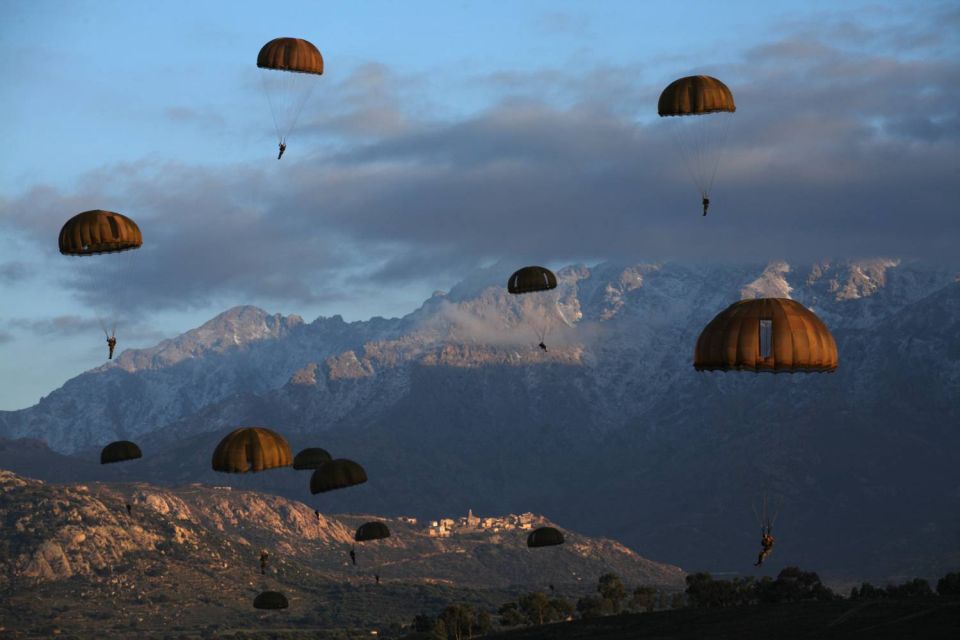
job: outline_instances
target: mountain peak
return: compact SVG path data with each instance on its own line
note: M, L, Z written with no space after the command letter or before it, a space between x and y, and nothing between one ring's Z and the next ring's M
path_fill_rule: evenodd
M199 356L209 351L220 353L262 340L277 338L294 328L304 325L303 319L295 314L285 317L280 314L270 314L255 306L244 305L231 308L219 314L202 325L173 339L163 341L153 348L125 350L116 361L116 366L132 373L139 370L171 366L181 361Z
M793 289L787 281L785 276L791 269L789 264L784 261L775 261L770 263L759 277L741 289L741 299L770 298L789 298Z

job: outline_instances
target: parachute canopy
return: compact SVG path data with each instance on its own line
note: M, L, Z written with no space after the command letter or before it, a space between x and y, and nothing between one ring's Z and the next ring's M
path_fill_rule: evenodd
M269 103L279 143L284 143L294 128L301 112L324 70L324 61L318 49L311 43L303 39L285 37L272 40L264 45L258 54L257 65L261 70L261 80Z
M834 338L824 323L813 312L794 300L782 298L762 298L736 302L720 313L703 329L697 341L694 358L694 368L699 371L746 371L779 373L784 372L832 372L838 367L838 355Z
M214 451L212 458L212 468L216 471L231 473L257 472L275 468L291 466L293 458L289 445L283 436L269 429L257 427L237 428L223 438Z
M535 529L528 535L527 542L527 546L533 548L560 545L564 543L564 536L558 529L546 526Z
M720 112L735 112L736 108L732 92L724 83L717 79L709 76L697 75L678 79L669 84L661 93L658 103L658 113L661 117L668 116L686 116L701 115Z
M355 462L347 459L336 459L315 470L310 481L310 490L312 494L316 494L361 484L367 481L367 475L362 466Z
M268 609L272 610L289 608L289 604L286 597L282 593L274 591L264 591L257 596L254 601L253 606L258 609Z
M325 449L319 448L307 448L296 454L293 463L293 468L297 470L310 470L319 468L323 464L330 462L332 459L331 455Z
M557 288L557 280L555 275L548 269L538 266L528 266L520 269L511 275L508 281L508 292L512 294L521 294L534 292L551 290Z
M298 73L321 75L324 69L323 57L317 47L305 39L282 37L271 40L262 47L257 58L257 66L261 68Z
M142 244L142 236L139 228L133 220L119 213L102 210L91 210L77 214L65 223L59 234L59 251L65 255L84 256L105 253L115 253L139 248Z
M142 453L138 445L130 441L116 441L109 444L102 449L100 457L101 464L107 464L142 458Z
M385 523L377 521L365 523L358 528L355 534L355 540L359 542L366 541L384 539L391 536L389 529Z

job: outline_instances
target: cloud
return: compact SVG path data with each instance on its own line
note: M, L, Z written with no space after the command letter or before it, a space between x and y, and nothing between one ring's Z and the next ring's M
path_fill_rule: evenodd
M50 318L34 319L18 318L10 320L7 324L12 328L24 330L39 336L58 336L67 337L98 332L101 330L97 320L93 318L83 318L78 316L67 315Z
M368 296L412 282L447 284L461 271L500 259L519 264L603 259L762 261L886 255L956 261L955 238L959 237L960 165L960 65L955 38L946 34L956 12L936 23L929 13L907 20L895 14L860 23L843 14L795 26L780 37L745 49L710 69L732 86L738 104L714 189L710 216L700 217L700 197L685 173L667 122L655 116L656 97L668 81L698 69L599 66L591 70L542 69L528 74L509 70L475 79L498 97L486 107L453 117L431 103L426 78L401 78L384 65L365 65L320 98L319 117L304 123L303 150L268 169L241 165L212 167L150 162L104 167L88 174L74 191L39 185L0 205L0 224L47 248L68 213L101 206L130 214L140 224L146 242L141 250L71 264L62 284L82 301L122 311L196 308L221 299L241 297L260 303L311 302Z
M28 279L32 274L30 269L26 264L19 262L7 262L0 265L0 283L7 284L14 284Z
M114 333L125 341L135 340L140 341L158 341L168 336L147 324L138 322L128 317L84 317L72 315L64 315L52 317L35 319L29 318L13 318L6 323L9 328L28 332L38 337L58 337L69 338L79 336L100 336L105 331Z
M212 109L198 109L186 106L169 106L164 109L164 114L171 122L201 126L208 129L214 127L223 127L225 123L224 117Z

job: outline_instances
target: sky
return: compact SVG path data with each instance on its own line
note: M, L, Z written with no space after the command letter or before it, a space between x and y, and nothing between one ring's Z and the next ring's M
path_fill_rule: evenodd
M958 264L960 172L960 6L955 2L690 2L428 1L144 2L14 0L0 3L0 273L0 411L27 407L81 372L102 364L105 353L100 324L116 325L121 348L145 347L181 333L240 303L308 319L339 314L348 320L407 314L437 289L448 289L472 269L494 263L555 265L608 260L745 262L886 256ZM700 198L677 148L678 119L657 117L657 98L669 81L695 73L718 77L729 86L738 105L711 151L718 159L709 217L700 216ZM278 163L274 124L256 56L263 43L278 36L304 37L317 45L326 61ZM137 221L145 241L138 251L85 258L60 256L56 240L61 225L78 212L97 208L121 212Z

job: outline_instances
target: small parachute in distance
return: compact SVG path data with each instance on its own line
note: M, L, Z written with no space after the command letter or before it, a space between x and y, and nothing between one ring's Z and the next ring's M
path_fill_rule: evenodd
M697 371L742 371L778 373L834 372L838 366L838 355L835 340L827 327L818 316L798 302L787 298L759 298L736 302L721 312L708 323L699 336L695 347L694 366Z
M678 79L672 82L663 90L658 101L658 115L671 118L672 133L678 145L681 156L686 168L702 197L703 215L707 215L710 202L710 196L724 146L729 120L725 114L735 113L736 107L732 92L723 82L710 76L696 75Z
M347 459L336 459L323 465L314 471L310 481L310 490L312 494L316 494L344 488L361 484L367 482L367 475L362 466L355 462Z
M290 606L287 599L282 593L274 591L265 591L256 596L252 606L258 609L277 610L282 609L286 609Z
M313 470L318 468L322 465L332 461L332 457L329 452L321 448L306 448L297 453L293 462L293 468L297 470Z
M523 294L551 290L557 288L557 280L555 274L548 269L538 266L528 266L518 270L511 275L508 281L508 292L511 294Z
M553 272L543 267L534 265L521 268L512 274L508 281L508 293L515 295L525 295L521 307L525 316L530 318L530 322L538 340L540 349L547 353L545 339L550 330L554 316L565 324L570 325L563 316L559 303L559 296L555 293L545 293L557 289L557 278Z
M561 531L552 527L547 526L534 529L528 536L526 545L530 548L535 548L560 545L564 543L564 537Z
M64 224L60 232L58 241L60 253L64 255L77 256L87 256L104 253L116 253L139 248L142 244L142 234L137 224L131 219L119 213L102 210L90 210L75 215Z
M262 70L261 75L264 90L268 99L280 148L279 160L286 147L287 138L294 128L301 112L324 69L323 57L315 45L304 39L284 37L271 40L265 44L258 53L257 66Z
M100 464L108 464L127 461L142 458L142 452L138 445L133 442L125 441L116 441L109 444L102 449L100 459Z
M359 542L384 539L391 536L389 529L385 523L377 521L371 521L360 526L355 533L355 541Z
M289 445L284 437L270 429L258 427L241 427L226 435L217 446L212 457L212 470L228 473L239 473L258 472L271 469L292 466L293 456Z

